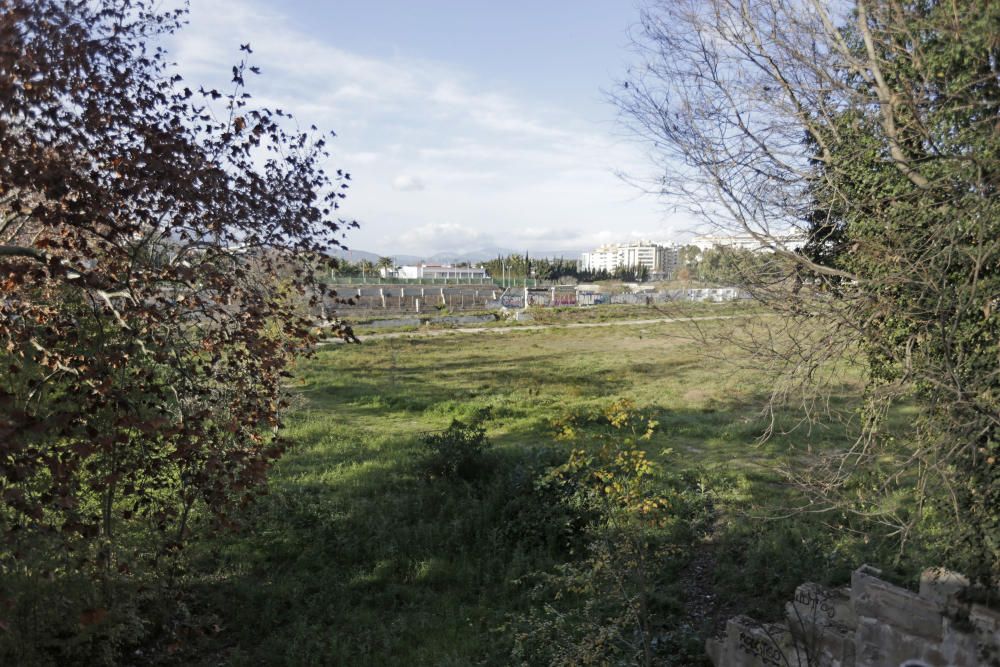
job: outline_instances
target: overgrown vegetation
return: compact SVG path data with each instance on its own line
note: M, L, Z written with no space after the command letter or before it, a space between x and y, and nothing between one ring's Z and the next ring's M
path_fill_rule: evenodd
M803 579L838 584L863 561L910 578L926 563L957 567L989 585L1000 577L999 306L997 4L988 2L837 5L725 0L664 2L643 15L648 65L625 89L623 109L666 155L657 187L680 195L711 220L748 232L771 252L716 251L684 261L703 280L742 281L770 311L733 310L734 319L692 318L694 341L673 324L521 331L476 340L390 339L310 354L310 308L324 297L316 262L346 222L335 218L347 175L324 173L325 140L287 128L284 111L251 108L243 77L256 68L239 62L230 93L184 87L153 40L181 28L185 12L161 12L155 2L0 0L0 343L0 662L15 664L698 664L704 637L736 610L768 619ZM508 275L570 275L569 262L534 262L527 256L497 259ZM602 318L604 311L551 311L551 318ZM805 247L792 247L785 231L803 231ZM334 321L330 332L352 340L352 331Z
M793 432L794 420L783 421L771 442L755 444L764 422L757 408L768 388L760 376L747 370L720 375L717 361L673 323L605 329L553 329L464 338L387 339L358 346L332 346L298 365L286 435L295 446L274 467L269 494L233 515L235 532L217 534L210 514L193 511L189 527L199 539L186 551L158 556L154 529L129 534L130 545L149 555L116 583L109 603L80 578L78 586L53 563L54 581L41 561L34 580L4 578L3 598L26 612L10 618L0 640L3 661L30 664L143 662L153 664L539 664L607 659L670 664L700 664L704 637L735 612L748 611L763 619L778 617L798 582L841 583L861 561L912 577L934 544L917 535L899 560L898 545L851 516L797 516L781 522L765 518L799 499L774 468L802 460L792 444L830 452L850 442L841 428ZM847 408L857 387L844 384L837 398ZM857 532L837 533L828 528L834 520ZM705 322L705 326L732 326L730 319Z
M548 470L536 483L551 490L580 522L581 555L549 572L539 572L529 598L537 605L516 623L514 656L529 664L575 665L614 662L649 665L677 656L677 646L662 640L658 618L663 616L661 593L672 571L667 565L680 550L691 546L692 524L681 508L684 489L655 483L654 472L657 466L640 447L651 439L657 423L638 414L633 403L625 398L608 406L598 421L597 449L573 448L564 464ZM562 437L575 440L579 431L563 422Z
M995 123L1000 105L1000 6L987 0L890 3L862 0L844 3L710 0L672 0L647 3L636 45L644 60L622 85L617 101L629 125L652 145L657 162L656 188L712 226L750 237L768 252L729 254L727 272L775 315L730 340L741 343L761 371L774 374L773 405L797 401L810 422L826 420L827 388L848 359L864 371L866 405L858 424L856 446L811 460L791 477L810 495L810 508L878 517L887 530L905 539L925 520L951 514L949 542L964 571L989 588L1000 580L1000 374L997 351L1000 344L1000 197L1000 137ZM893 404L917 403L920 412L904 429L887 428Z
M427 452L425 464L429 477L470 480L482 471L485 465L485 454L489 447L486 437L486 429L483 424L490 416L491 409L485 408L476 411L468 423L453 418L451 424L443 432L426 435L421 440Z
M168 646L184 631L186 609L172 593L194 515L210 515L216 529L234 524L234 515L265 490L269 466L285 449L278 433L285 404L280 386L294 357L307 353L314 322L307 309L322 293L313 265L348 223L336 218L346 175L325 173L326 140L315 132L300 132L283 111L253 106L245 80L260 70L249 62L252 47L245 45L225 93L182 82L158 42L182 27L186 13L149 1L0 0L0 348L0 663L112 663L138 644ZM350 331L331 321L330 334L350 337Z
M826 517L802 516L779 522L765 517L799 498L772 467L799 459L790 445L808 443L816 452L847 446L843 429L788 433L759 446L759 400L768 388L751 372L720 376L716 363L675 324L625 328L534 331L470 338L393 339L326 350L298 369L300 405L289 421L289 436L297 446L277 464L271 494L244 515L244 531L198 547L182 581L192 618L202 619L201 634L189 631L174 658L188 662L327 664L564 664L590 657L600 664L614 655L627 662L649 656L654 664L701 664L704 638L729 616L746 610L764 619L778 617L798 582L843 583L857 564L867 561L911 577L926 558L918 538L898 561L898 545L851 516L837 517L857 533L831 532ZM440 446L462 459L482 446L467 477L427 474ZM854 387L844 385L839 400L848 401ZM480 429L470 427L489 409Z

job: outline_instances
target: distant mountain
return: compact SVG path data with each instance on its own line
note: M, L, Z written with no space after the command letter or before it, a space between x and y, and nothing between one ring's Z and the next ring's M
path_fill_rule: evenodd
M425 258L414 255L391 255L397 265L414 265L420 262L429 261Z
M491 260L499 256L524 255L525 251L505 248L484 248L476 250L463 252L447 252L437 253L428 258L427 261L442 263L452 263L464 261L471 262L481 262ZM540 250L538 251L528 251L529 258L558 258L577 259L582 251L574 250Z
M563 258L568 260L571 259L575 260L580 259L580 255L585 252L591 252L593 249L588 248L586 249L552 250L532 252L530 253L530 257L554 259Z
M495 258L499 255L504 256L511 254L515 254L517 251L499 248L481 248L481 249L462 252L443 252L437 253L429 257L428 261L439 263L476 262L488 261Z
M366 259L375 263L381 256L375 253L360 250L350 249L348 250L337 248L330 253L331 255L340 259L346 259L351 262L358 262Z
M385 255L357 249L348 250L338 249L331 253L336 257L346 259L353 262L357 262L365 259L375 262L382 256L389 256L399 265L412 265L420 262L442 264L452 264L462 262L478 263L494 259L498 256L523 255L525 251L521 251L504 248L482 248L463 252L445 251L426 256L405 254L393 254ZM556 258L577 259L582 251L578 250L559 250L555 251L528 251L529 257L536 258Z

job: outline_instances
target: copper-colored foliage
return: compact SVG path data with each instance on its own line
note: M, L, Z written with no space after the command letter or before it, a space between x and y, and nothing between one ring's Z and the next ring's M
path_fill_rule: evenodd
M234 67L230 91L193 89L171 70L156 40L180 28L184 11L161 11L153 1L68 3L49 0L0 0L0 329L0 483L3 529L10 544L39 531L74 540L114 536L120 523L139 516L170 533L169 545L183 540L188 511L199 500L220 517L260 492L269 463L283 452L277 437L280 379L294 356L308 349L311 340L309 306L325 294L314 278L318 262L350 223L336 217L347 175L330 176L319 166L328 156L323 137L288 129L282 112L253 107L243 77L252 68L245 60ZM334 332L350 338L350 330L334 325ZM97 622L93 613L80 622Z

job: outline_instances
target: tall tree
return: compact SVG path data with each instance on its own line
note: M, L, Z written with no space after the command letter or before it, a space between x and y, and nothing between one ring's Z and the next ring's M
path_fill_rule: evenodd
M370 278L372 277L374 273L376 268L376 264L370 260L366 259L362 259L359 264L363 277Z
M199 504L220 519L261 491L269 463L281 454L282 379L292 358L309 347L313 322L301 299L314 306L324 295L314 267L350 224L336 217L348 174L327 174L320 166L328 156L324 137L291 129L285 111L252 106L244 78L259 70L244 60L232 68L231 87L226 93L187 85L169 66L156 40L181 28L185 11L160 11L157 1L0 0L0 315L0 524L5 542L3 561L72 547L88 563L128 571L118 538L122 529L139 520L160 529L164 548L185 540L191 510ZM350 332L334 321L333 332L349 338Z
M852 509L886 524L905 541L930 507L953 514L949 539L956 562L983 580L1000 578L1000 437L1000 318L997 297L1000 292L1000 133L996 132L1000 98L1000 5L986 1L887 3L864 0L834 6L817 0L682 0L652 4L644 13L638 47L646 58L621 87L616 101L633 129L653 142L661 159L656 188L715 226L752 236L769 252L747 255L732 266L746 288L782 318L765 318L744 329L740 342L762 359L761 368L779 368L773 405L792 399L814 409L847 361L859 363L867 380L864 428L855 446L820 461L802 480L815 508ZM886 432L889 407L901 400L915 402L921 409L909 432ZM788 240L794 232L808 240L802 251Z

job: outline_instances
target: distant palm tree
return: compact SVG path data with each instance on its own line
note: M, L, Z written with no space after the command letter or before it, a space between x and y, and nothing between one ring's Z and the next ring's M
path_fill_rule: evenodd
M374 272L375 265L371 261L367 259L362 259L359 263L361 270L363 279Z
M394 263L392 258L383 256L384 257L379 257L376 263L376 267L381 270L385 270L384 272L386 277L388 277L391 269L393 268Z

